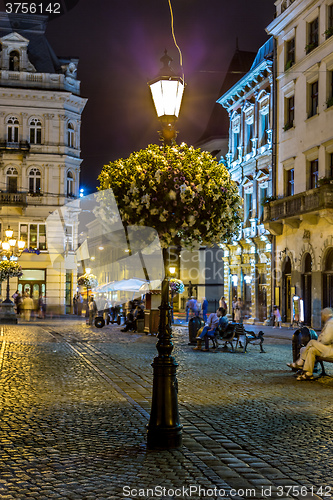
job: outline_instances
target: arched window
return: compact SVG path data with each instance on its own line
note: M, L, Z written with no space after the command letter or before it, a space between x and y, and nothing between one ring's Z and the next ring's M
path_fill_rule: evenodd
M40 193L41 189L41 174L38 168L31 168L29 172L29 193L32 194L36 194Z
M20 67L20 56L18 51L12 51L9 55L9 71L19 71Z
M67 132L68 142L68 146L72 148L74 147L74 126L72 123L68 123Z
M70 171L67 172L66 186L66 190L67 196L73 196L74 194L74 177L72 172Z
M10 143L18 143L19 137L19 122L17 118L12 116L10 116L7 120L7 141Z
M14 167L9 167L6 172L6 180L7 192L12 193L17 193L17 188L18 172L16 168Z
M30 137L30 143L33 144L41 144L41 137L42 125L40 120L36 118L32 118L29 123Z

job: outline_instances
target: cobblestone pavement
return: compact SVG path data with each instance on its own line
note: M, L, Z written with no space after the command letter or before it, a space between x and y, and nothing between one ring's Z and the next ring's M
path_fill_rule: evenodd
M266 330L265 353L260 354L258 346L249 346L247 354L226 352L208 353L193 351L188 344L187 329L178 327L174 333L174 354L178 362L179 404L184 433L183 449L168 451L147 451L145 429L149 418L152 380L151 362L156 354L156 337L121 332L118 326L109 326L99 329L87 326L84 321L59 319L9 326L0 326L0 446L0 499L84 499L161 498L166 500L180 498L204 499L291 498L308 499L310 495L333 499L332 465L333 378L327 377L314 381L298 383L285 365L290 359L292 330ZM333 376L333 365L328 365L328 370Z

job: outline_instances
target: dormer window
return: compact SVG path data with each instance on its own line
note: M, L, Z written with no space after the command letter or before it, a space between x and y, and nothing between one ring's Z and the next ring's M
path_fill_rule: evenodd
M7 141L10 143L18 143L19 139L19 122L17 118L12 116L7 119Z
M12 51L9 55L9 71L19 71L20 69L20 56L18 51Z

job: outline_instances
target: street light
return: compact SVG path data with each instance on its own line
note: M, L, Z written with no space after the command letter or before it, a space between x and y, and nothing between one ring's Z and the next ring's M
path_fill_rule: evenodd
M160 60L163 64L159 76L148 83L150 87L151 92L157 115L162 125L162 131L160 131L161 139L165 144L170 145L174 142L177 136L177 132L174 127L179 114L184 88L184 83L183 78L175 74L170 65L172 58L167 54L167 50L165 50L164 54Z
M8 226L8 230L5 230L6 240L1 243L1 247L0 254L3 260L16 260L22 253L24 249L25 245L25 241L21 240L16 240L13 236L14 231ZM10 294L9 275L7 278L7 290L6 299L1 303L6 304L14 304L10 299Z
M179 448L182 444L182 427L180 423L178 407L178 386L176 374L177 363L171 353L173 349L169 297L169 283L168 278L169 270L167 265L168 261L168 249L163 248L163 259L165 270L165 276L162 283L160 314L157 348L158 355L153 362L153 390L150 420L147 429L147 446L151 449L166 449ZM150 87L157 114L162 126L161 139L165 145L170 145L175 141L177 134L174 126L177 120L184 88L183 78L175 75L170 66L171 59L166 50L161 60L163 66L160 72L160 76L148 83Z

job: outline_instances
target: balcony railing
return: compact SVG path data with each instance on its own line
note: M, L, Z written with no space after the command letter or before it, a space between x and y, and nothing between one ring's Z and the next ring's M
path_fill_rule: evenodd
M0 205L26 205L27 203L27 193L18 193L0 192Z
M29 151L30 147L30 145L27 141L13 142L0 141L0 150L5 150L24 151Z
M275 200L264 206L264 222L277 221L282 219L299 217L301 215L307 213L315 212L326 209L333 209L333 184L326 184L317 188L301 193L281 199Z

